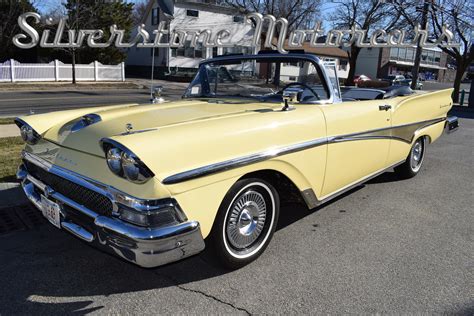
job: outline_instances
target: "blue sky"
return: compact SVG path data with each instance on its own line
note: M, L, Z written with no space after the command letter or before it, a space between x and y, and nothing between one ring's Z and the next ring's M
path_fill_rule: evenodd
M67 0L32 0L35 2L35 6L39 9L40 12L45 13L55 9ZM334 11L335 4L328 1L322 1L321 10L321 17L316 20L323 22L323 26L326 27L328 26L327 18L326 17ZM144 2L149 0L125 0L128 2L134 3L139 2Z
M40 11L41 12L47 12L53 10L67 0L34 0L35 5ZM127 2L132 2L132 3L144 1L142 0L127 0Z

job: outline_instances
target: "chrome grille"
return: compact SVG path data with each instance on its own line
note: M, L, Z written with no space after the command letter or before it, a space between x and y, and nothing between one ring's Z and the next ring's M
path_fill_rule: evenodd
M103 195L49 172L39 167L28 161L23 161L29 174L35 178L41 181L46 185L50 187L55 191L83 206L101 215L111 216L113 209L113 205L110 199Z

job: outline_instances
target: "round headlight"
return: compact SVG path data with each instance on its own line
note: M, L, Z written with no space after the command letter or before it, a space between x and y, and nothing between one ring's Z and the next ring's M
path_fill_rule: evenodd
M140 170L137 163L134 158L130 156L130 155L124 152L122 155L122 167L124 174L124 176L128 179L132 181L136 181L139 179L140 171Z
M120 149L114 148L112 148L107 151L107 163L111 171L117 175L121 173L122 169L122 161L121 163L122 157L122 153Z
M21 126L20 131L21 136L23 140L27 143L31 145L35 145L40 140L40 136L32 129L32 127L26 124L25 124Z
M23 125L20 130L21 135L22 139L26 142L28 142L32 135L32 131L31 127L27 125Z
M105 157L109 168L113 173L120 177L135 183L140 184L144 183L156 175L132 152L127 148L114 140L110 139L101 139L101 145L105 153Z

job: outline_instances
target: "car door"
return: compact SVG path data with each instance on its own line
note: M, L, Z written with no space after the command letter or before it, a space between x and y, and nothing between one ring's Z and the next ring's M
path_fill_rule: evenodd
M321 106L326 119L328 140L327 163L322 193L320 199L326 198L352 185L385 168L387 163L390 144L391 110L391 106L388 100L371 100L367 101L351 101Z

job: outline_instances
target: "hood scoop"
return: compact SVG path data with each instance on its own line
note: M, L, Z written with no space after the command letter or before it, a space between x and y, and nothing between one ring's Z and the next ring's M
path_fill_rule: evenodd
M60 128L59 133L59 141L63 141L66 138L71 134L79 131L87 127L88 126L98 123L98 122L102 121L102 119L100 115L92 113L93 114L87 114L81 117L75 119L65 124Z
M78 119L74 120L75 123L73 124L71 128L71 132L76 132L88 126L99 122L103 120L102 119L100 115L96 114L87 114Z

